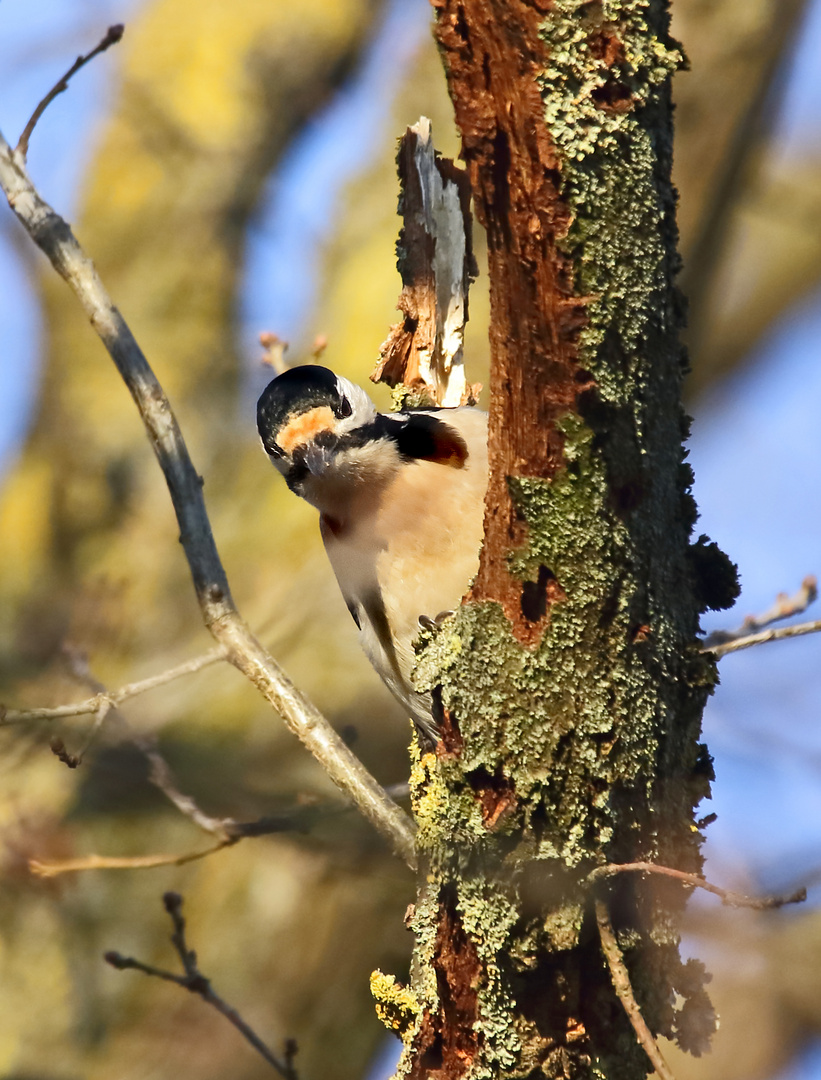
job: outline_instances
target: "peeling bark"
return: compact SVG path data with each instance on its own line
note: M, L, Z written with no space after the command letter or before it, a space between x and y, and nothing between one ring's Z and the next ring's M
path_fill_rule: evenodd
M370 378L401 389L397 404L417 406L427 404L450 407L475 403L481 387L466 384L463 359L463 335L468 316L468 288L476 272L471 240L470 189L467 174L434 152L430 122L424 117L401 137L397 159L400 187L399 210L404 221L397 246L397 265L404 285L397 305L404 319L393 327L380 349L380 359Z

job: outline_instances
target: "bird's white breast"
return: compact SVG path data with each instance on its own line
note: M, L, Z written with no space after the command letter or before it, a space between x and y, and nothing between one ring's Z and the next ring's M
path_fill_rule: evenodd
M484 497L487 485L487 416L477 409L460 409L438 416L461 432L470 452L462 468L424 460L398 460L377 479L373 478L323 510L322 533L325 546L343 595L360 623L361 643L372 664L397 697L418 717L429 720L429 700L413 691L410 677L414 661L413 642L419 633L419 615L434 616L444 610L456 608L477 571L483 532Z

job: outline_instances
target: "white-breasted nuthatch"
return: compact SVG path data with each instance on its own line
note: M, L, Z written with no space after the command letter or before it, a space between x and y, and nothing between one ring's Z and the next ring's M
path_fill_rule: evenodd
M292 491L319 510L321 537L341 591L360 633L361 646L379 675L434 743L438 733L432 720L430 696L416 691L410 682L420 618L456 608L477 571L483 531L484 498L488 481L486 413L474 408L428 409L381 415L362 389L324 367L309 365L289 369L269 383L258 400L258 428L264 448Z

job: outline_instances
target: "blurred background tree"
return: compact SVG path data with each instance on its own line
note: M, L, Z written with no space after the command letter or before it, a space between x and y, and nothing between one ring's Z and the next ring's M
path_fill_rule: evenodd
M83 72L38 125L29 160L33 177L60 212L73 210L78 232L172 398L205 488L216 535L240 608L292 676L353 739L362 758L385 784L405 778L408 725L361 656L321 550L313 512L283 490L256 444L251 403L269 374L258 364L254 333L267 329L291 339L290 359L307 359L317 334L329 340L324 361L351 379L366 381L397 299L394 138L422 113L432 117L438 148L455 155L456 137L424 0L236 0L229 6L214 0L44 0L23 12L0 7L2 128L10 139L74 54L92 47L109 21L127 21L124 43ZM48 727L3 732L0 1075L36 1078L261 1075L269 1070L201 1005L173 988L107 970L99 957L108 947L167 964L167 928L159 897L169 887L186 894L191 940L214 983L272 1043L296 1037L302 1077L365 1077L384 1043L366 981L372 968L401 972L411 949L401 918L414 889L411 878L354 813L326 817L308 833L251 841L187 866L139 871L96 871L44 881L28 872L29 857L195 850L202 838L148 783L145 761L116 717L104 727L76 773L50 754ZM820 0L674 0L674 30L685 43L692 71L677 78L677 170L686 286L690 294L697 487L707 529L742 566L745 611L761 608L818 566L819 378L811 363L821 263L821 153L800 107L820 85L788 82L790 70L821 36ZM66 664L65 645L87 652L95 676L111 687L164 669L207 648L164 487L135 412L102 348L62 284L29 252L8 215L0 222L0 288L6 357L1 376L4 468L0 503L0 700L17 705L58 703L87 695ZM708 872L731 886L774 888L821 865L817 772L821 746L810 725L821 694L817 641L808 639L722 662L725 686L706 718L706 739L718 753L717 808ZM712 965L722 1024L712 1060L673 1060L681 1077L820 1076L821 996L816 991L821 921L816 911L742 916L697 904L693 916L694 947ZM237 674L220 665L124 706L131 730L156 733L182 784L210 813L246 819L331 793L325 777ZM473 294L466 352L472 381L485 379L487 306L481 278ZM82 745L89 720L80 718L58 730L70 750ZM779 106L786 94L801 122Z

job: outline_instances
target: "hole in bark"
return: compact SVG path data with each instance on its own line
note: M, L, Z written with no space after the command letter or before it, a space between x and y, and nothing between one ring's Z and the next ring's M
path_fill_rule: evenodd
M433 1036L434 1041L432 1045L426 1050L422 1057L420 1062L424 1075L433 1070L440 1070L443 1064L442 1043L441 1034L437 1033Z
M456 715L443 706L441 687L435 687L432 693L432 716L439 732L439 741L436 749L438 757L456 757L461 754L464 744Z
M525 619L532 623L537 623L544 618L547 612L548 605L566 599L565 593L552 571L544 565L540 565L536 582L524 581L520 596L520 608Z
M595 59L604 61L608 68L625 59L625 52L623 42L611 31L604 29L592 34L588 38L588 44L591 54Z
M536 582L527 581L523 583L520 600L521 613L529 622L537 622L546 614L547 606L547 599L546 590L548 579L551 572L542 564L539 568L538 577Z
M633 103L632 94L629 88L614 80L607 80L603 86L595 88L591 94L592 99L603 109L618 113L629 111Z
M458 10L457 18L454 25L454 31L463 41L468 42L470 36L469 29L466 22L463 8L460 6Z
M493 775L481 767L467 774L466 777L481 807L483 823L488 830L493 829L502 817L516 807L517 799L514 785L502 772L500 767Z

